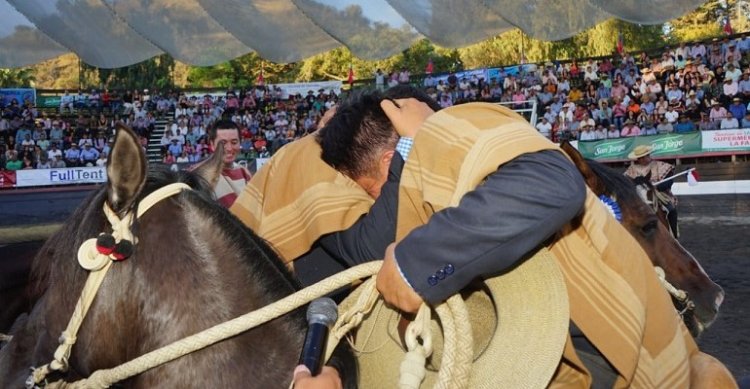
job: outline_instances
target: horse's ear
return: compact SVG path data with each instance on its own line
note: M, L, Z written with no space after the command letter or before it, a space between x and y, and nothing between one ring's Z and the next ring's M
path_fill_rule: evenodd
M223 161L224 157L224 147L225 141L218 142L218 143L214 152L209 158L192 168L193 173L197 174L209 183L210 187L215 187L221 174L224 165Z
M587 185L597 195L606 194L606 188L597 175L592 170L585 159L580 152L567 141L563 141L560 146L561 148L570 158L584 178Z
M111 208L118 213L131 207L145 184L147 172L147 163L145 154L137 136L133 131L121 124L117 124L114 142L107 164L107 173L108 177L107 190L108 202Z
M646 183L650 183L652 182L651 178L652 172L650 171L643 177L645 177L645 181Z

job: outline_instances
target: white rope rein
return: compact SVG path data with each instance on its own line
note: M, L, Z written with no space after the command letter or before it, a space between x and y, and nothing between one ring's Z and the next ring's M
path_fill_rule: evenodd
M695 306L693 301L689 299L689 297L686 291L679 289L666 280L666 277L664 269L656 265L654 268L657 274L659 280L662 285L668 292L672 296L681 303L685 305L683 309L678 311L681 316L686 312L694 308Z
M97 239L93 238L84 242L78 250L78 262L82 267L90 272L66 329L62 333L59 339L59 345L55 351L51 362L38 368L31 368L32 372L26 380L26 388L33 388L45 381L46 377L54 371L66 372L69 367L69 359L72 348L76 341L79 329L112 263L117 259L112 254L108 255L103 254L97 250ZM117 242L127 240L137 244L130 228L134 220L134 216L131 211L121 218L104 201L103 210L113 230L112 235ZM141 216L158 202L182 191L192 189L185 183L174 183L156 190L144 198L139 204L137 217Z
M380 269L382 261L369 262L346 270L262 308L169 344L113 368L95 371L87 378L74 382L57 381L47 382L46 377L54 371L64 372L68 370L71 351L82 323L107 272L117 258L101 252L97 247L97 238L92 238L82 244L78 252L79 264L90 272L68 325L61 335L52 362L33 369L26 382L27 388L38 388L40 384L48 388L105 388L173 360L249 330L301 307L313 300L333 292L358 280L367 279L360 288L365 288L358 301L349 311L343 313L335 325L327 347L327 361L338 342L357 326L373 308L379 296L375 286L375 276ZM465 304L459 294L434 308L440 319L444 334L444 346L441 367L438 374L436 388L466 388L471 371L472 349L472 333ZM408 350L401 365L400 384L401 389L417 389L426 376L426 360L432 354L431 317L430 307L423 304L420 308L415 320L409 324L405 337ZM127 240L136 243L130 228L135 218L142 216L152 206L162 200L190 188L187 184L175 183L164 187L152 193L140 202L136 216L129 212L121 219L104 203L104 212L111 225L115 241ZM0 341L11 341L3 337Z

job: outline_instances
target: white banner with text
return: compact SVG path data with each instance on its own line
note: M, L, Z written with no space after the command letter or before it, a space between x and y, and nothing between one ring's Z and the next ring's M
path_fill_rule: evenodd
M53 185L86 184L107 182L106 167L79 167L77 168L34 169L30 170L20 170L16 171L16 187L46 186Z

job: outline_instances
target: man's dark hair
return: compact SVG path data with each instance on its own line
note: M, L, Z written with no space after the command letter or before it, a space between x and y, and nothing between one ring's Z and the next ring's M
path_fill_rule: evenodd
M442 107L424 91L407 84L400 84L390 88L384 92L384 98L392 99L413 98L425 103L434 111L439 111Z
M208 136L209 142L213 142L216 139L218 130L234 129L238 132L238 138L241 134L239 126L233 121L227 119L223 119L218 121L208 129Z
M393 150L398 140L398 135L379 104L383 99L383 94L376 90L369 90L362 92L353 92L347 99L336 106L336 113L319 132L318 141L322 148L322 158L326 163L350 177L354 179L369 175L377 175L377 157L385 150Z
M366 90L354 92L344 101L336 105L336 113L318 133L318 141L322 148L322 158L326 163L350 177L355 179L365 176L377 176L378 157L383 151L394 150L399 138L391 123L380 106L380 102L385 99L415 98L426 103L434 110L439 110L440 106L424 92L408 85L399 85L391 88L384 93L377 90Z

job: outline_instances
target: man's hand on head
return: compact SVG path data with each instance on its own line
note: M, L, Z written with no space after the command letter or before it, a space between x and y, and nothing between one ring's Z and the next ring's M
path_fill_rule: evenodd
M386 249L384 261L376 279L376 286L386 302L406 313L416 313L423 302L422 298L409 286L401 274L395 259L395 242Z
M419 129L428 117L435 112L425 103L413 98L388 100L381 101L380 105L400 136L414 138Z

